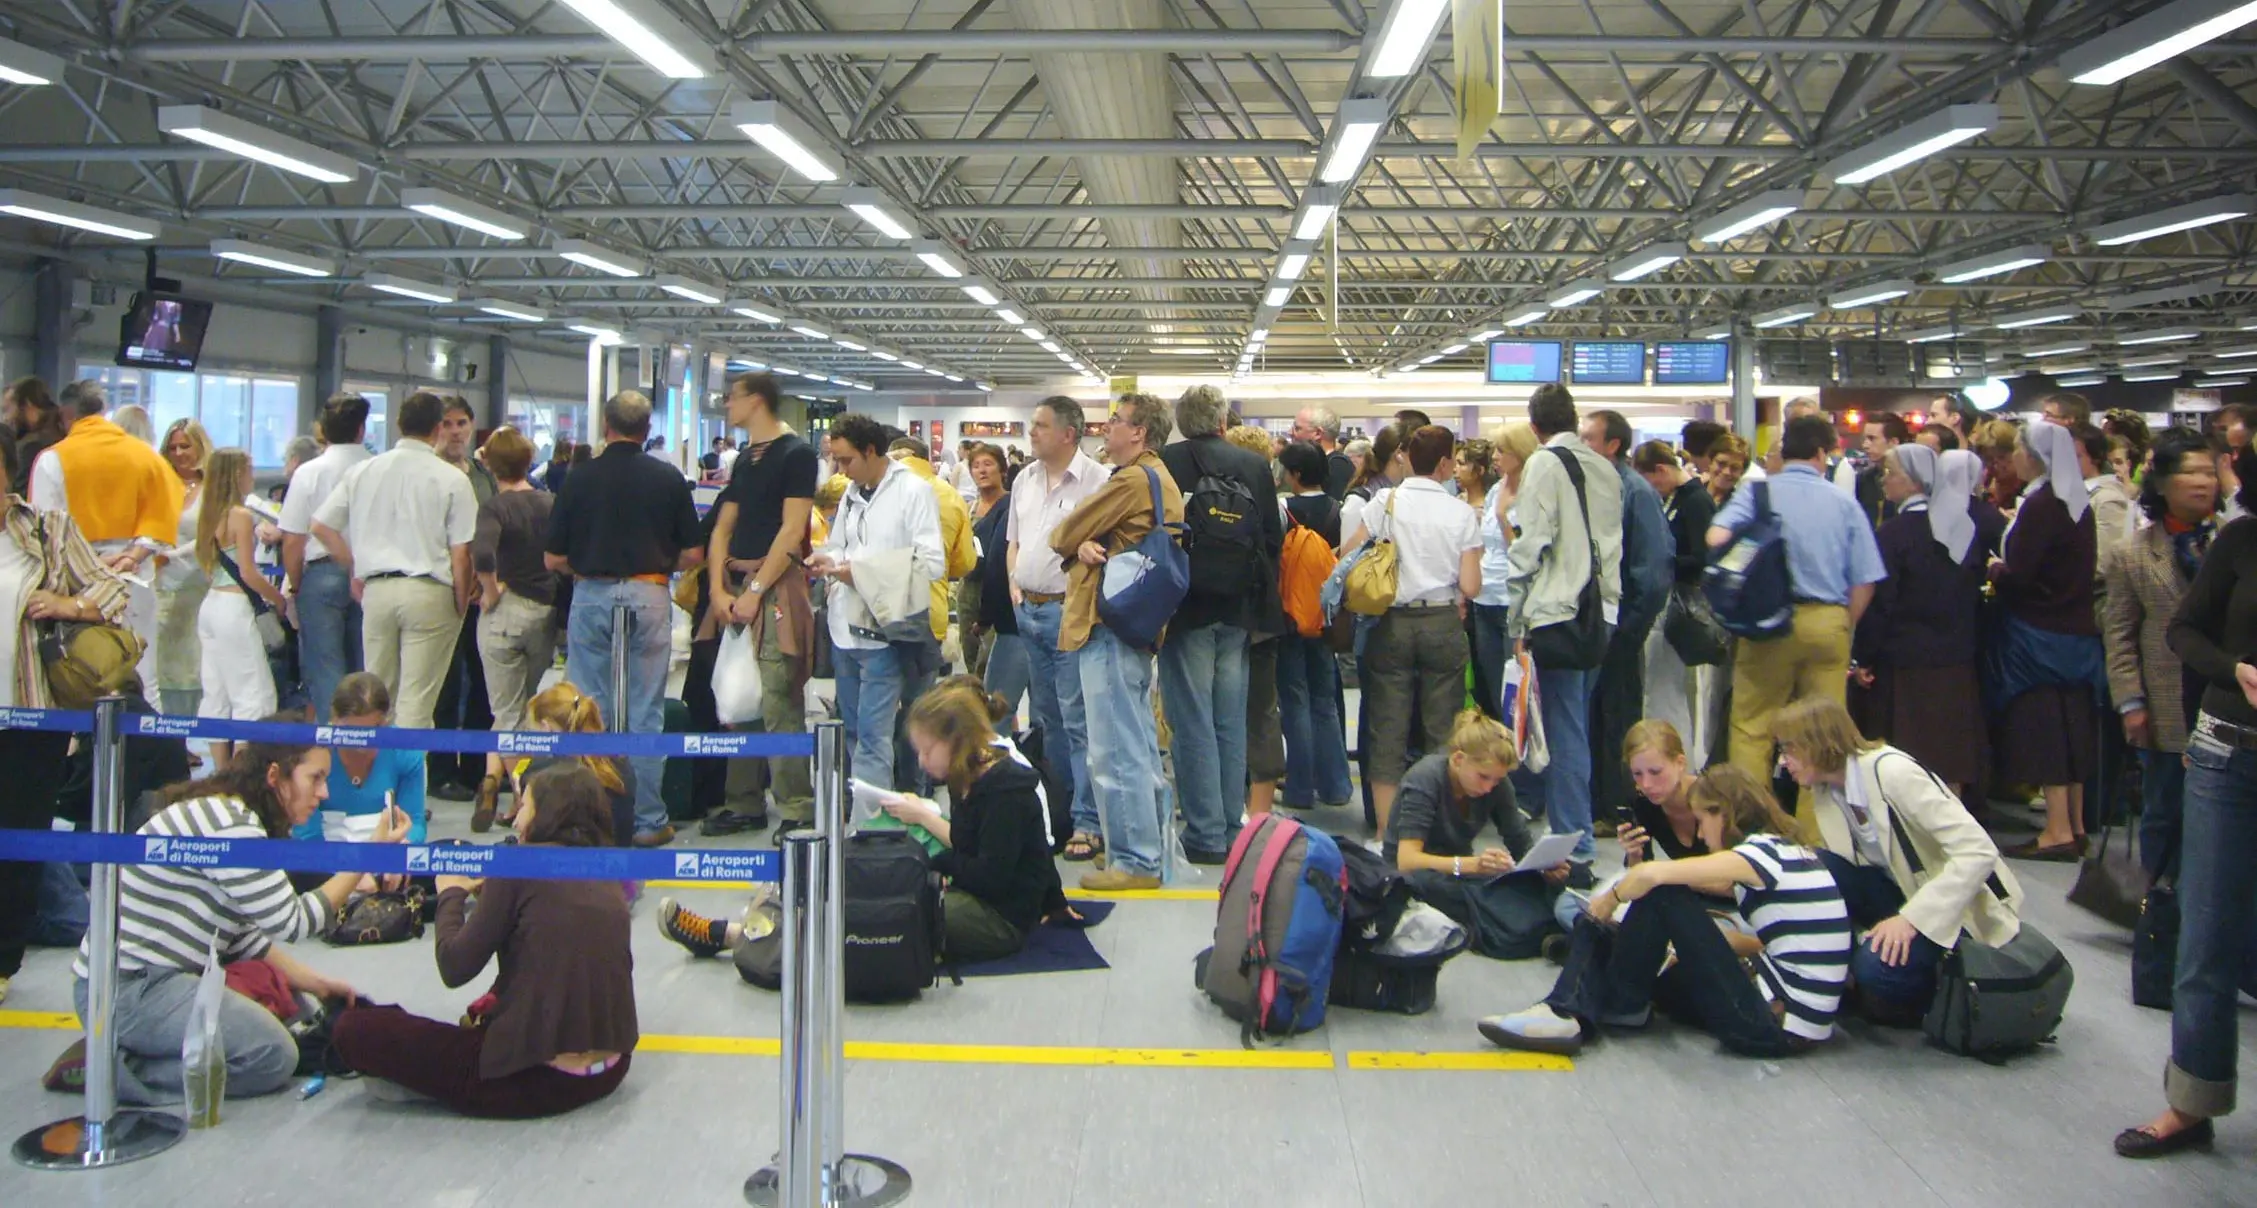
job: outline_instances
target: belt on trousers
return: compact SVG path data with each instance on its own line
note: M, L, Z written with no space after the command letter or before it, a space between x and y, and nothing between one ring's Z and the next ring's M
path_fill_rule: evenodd
M1430 601L1406 603L1390 605L1389 612L1438 609L1454 607L1456 601Z
M2257 729L2224 721L2211 715L2203 714L2198 723L2198 729L2202 730L2218 741L2240 750L2257 750Z
M1065 598L1066 593L1061 592L1055 593L1028 591L1022 590L1021 595L1025 602L1038 604L1057 603L1062 602Z
M362 577L364 582L373 582L389 580L425 579L435 582L439 581L431 576L401 571L388 571Z
M647 583L663 587L669 582L669 576L662 574L640 574L626 577L596 576L580 576L586 581L602 583Z

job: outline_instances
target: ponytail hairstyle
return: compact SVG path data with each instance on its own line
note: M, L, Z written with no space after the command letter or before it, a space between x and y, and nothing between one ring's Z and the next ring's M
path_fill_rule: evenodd
M203 778L174 785L161 791L164 806L201 798L232 798L238 800L258 820L270 839L289 839L293 825L268 776L271 769L287 780L308 755L319 748L311 745L247 742L238 744L230 762ZM302 718L277 714L262 720L277 723L300 722Z
M1785 814L1771 788L1744 769L1728 764L1710 766L1692 785L1689 796L1691 806L1698 813L1721 813L1724 819L1723 847L1729 848L1754 835L1769 834L1794 842L1798 828L1792 819Z
M975 781L1005 755L994 744L997 736L993 728L993 706L1000 699L964 683L968 676L937 685L918 699L910 710L907 724L949 749L947 781L952 797L960 801Z
M980 697L984 704L994 735L1009 737L1015 727L1016 711L1011 702L1001 695L988 691L982 677L967 674L960 674L939 680L934 687L968 691Z
M1463 754L1471 762L1502 768L1507 774L1519 765L1517 746L1511 731L1501 722L1475 708L1459 711L1454 720L1445 751L1450 754ZM1461 808L1470 812L1470 803L1461 803Z
M1621 754L1625 763L1642 751L1656 751L1666 759L1681 760L1686 759L1686 750L1681 736L1673 724L1665 720L1648 718L1635 723L1626 733Z
M578 762L553 765L530 777L524 789L533 802L534 812L525 839L530 844L603 848L614 844L612 809L605 786L591 769Z
M593 698L583 693L569 681L561 681L532 698L527 707L528 722L556 732L569 733L602 733L606 728L600 707ZM607 792L617 794L625 791L625 782L613 759L584 755L577 761L586 767Z

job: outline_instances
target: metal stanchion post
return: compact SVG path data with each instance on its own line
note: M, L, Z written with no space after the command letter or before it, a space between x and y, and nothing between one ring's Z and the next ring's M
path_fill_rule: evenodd
M782 913L779 921L783 963L781 994L782 1030L779 1113L779 1143L775 1162L752 1175L743 1188L746 1201L762 1208L822 1208L824 1196L821 1106L822 1081L818 1069L820 1046L814 1033L822 1010L810 992L816 988L810 972L820 961L818 929L827 837L819 833L801 832L787 836L782 844Z
M133 1109L119 1110L116 1103L116 1037L113 1027L117 970L118 865L101 862L93 865L88 938L84 1114L30 1131L16 1140L11 1151L17 1163L38 1169L77 1170L118 1165L154 1155L176 1144L186 1132L185 1119L173 1113ZM96 704L92 775L93 822L96 833L120 833L123 821L122 741L119 724L125 701L113 695Z
M762 1208L816 1204L832 1208L879 1208L907 1198L913 1184L906 1169L884 1158L844 1153L843 912L843 852L848 814L843 724L830 720L815 727L814 836L822 844L811 854L821 871L801 877L806 896L795 895L792 877L801 833L785 839L783 1110L778 1163L755 1174L745 1187L747 1201ZM820 1188L815 1199L795 1199L789 1177L799 1146L810 1152ZM801 1078L814 1080L806 1093L799 1091ZM795 923L795 903L805 906Z
M610 732L623 733L628 732L627 717L629 637L628 631L632 614L625 603L614 604L612 612L611 647L611 663Z

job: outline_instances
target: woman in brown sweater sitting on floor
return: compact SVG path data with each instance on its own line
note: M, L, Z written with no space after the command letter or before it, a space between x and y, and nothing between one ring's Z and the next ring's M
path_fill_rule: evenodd
M334 1048L350 1068L368 1078L372 1095L388 1099L429 1099L468 1116L527 1119L560 1114L602 1099L622 1083L638 1039L627 904L615 880L496 880L483 886L466 878L438 876L436 957L441 978L451 989L470 983L494 960L500 968L491 992L472 1006L466 1024L455 1025L418 1017L396 1007L361 1007L340 1015L333 1032ZM592 771L564 763L530 777L514 823L523 842L533 845L607 847L613 844L609 799Z

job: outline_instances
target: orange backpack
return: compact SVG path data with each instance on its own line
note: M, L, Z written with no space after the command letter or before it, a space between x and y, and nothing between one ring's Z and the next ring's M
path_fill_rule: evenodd
M1325 633L1325 620L1321 603L1321 589L1337 565L1335 553L1322 537L1289 515L1280 555L1279 590L1284 611L1302 638L1317 638Z

